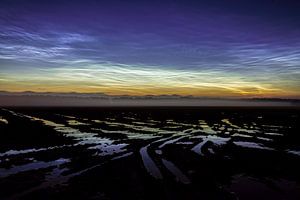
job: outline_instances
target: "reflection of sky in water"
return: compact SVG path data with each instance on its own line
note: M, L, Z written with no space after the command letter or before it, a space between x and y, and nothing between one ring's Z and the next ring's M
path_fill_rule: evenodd
M4 118L0 116L0 123L8 124L8 121Z
M31 119L32 121L36 121L41 122L47 126L53 127L56 131L61 133L65 135L66 137L70 137L77 141L79 141L74 144L74 146L81 145L93 145L95 146L89 148L92 149L97 149L103 152L103 155L110 155L114 153L118 153L123 151L125 150L120 148L127 146L126 145L125 143L123 146L118 145L114 145L112 140L105 138L98 137L97 133L86 132L82 132L74 128L70 127L68 127L62 124L58 124L52 121L30 116L16 113L12 111L8 111L10 112L14 115L23 117ZM33 149L31 150L25 150L25 154L26 153L31 152L36 152L44 149L37 150ZM24 153L24 152L16 151L11 150L8 154ZM71 120L67 120L68 123ZM81 121L77 123L81 124Z
M6 168L0 167L0 177L6 177L28 171L46 169L49 171L45 181L52 182L39 187L47 187L50 185L58 183L60 184L69 181L72 177L77 176L101 166L111 161L120 159L135 155L137 159L141 159L145 172L155 179L162 179L166 177L165 172L167 171L175 181L185 184L189 184L193 181L189 176L189 172L183 170L181 166L168 157L168 151L173 148L184 149L185 152L190 152L195 158L208 158L214 155L218 155L223 147L229 147L232 145L237 148L251 149L257 151L265 151L276 150L276 141L285 136L281 130L291 128L284 125L261 124L247 121L238 121L234 119L222 118L212 121L205 119L186 122L173 119L168 119L164 121L149 119L141 119L137 116L129 116L125 113L120 114L115 118L93 119L81 118L73 116L57 115L59 118L58 122L49 117L38 117L34 115L28 115L3 109L2 111L7 113L21 120L28 120L32 123L39 123L51 128L58 133L73 140L73 144L16 150L12 149L0 153L1 166L10 166ZM68 152L84 151L85 156L93 161L92 164L76 170L69 173L76 161ZM45 153L50 155L62 151L70 156L61 156L45 161L39 160L39 156ZM300 156L299 150L287 148L281 150L288 155ZM19 157L23 160L25 164L14 164L14 158Z
M163 159L162 160L163 163L169 171L175 176L178 181L184 184L188 184L191 183L191 182L187 176L178 168L170 161Z
M274 150L274 149L267 147L263 146L262 144L251 142L237 141L239 142L234 142L235 145L236 143L236 145L248 148L262 149L267 150Z
M65 163L67 163L71 161L68 159L59 159L57 160L51 161L52 162L34 161L34 162L19 166L13 167L9 169L4 169L0 168L0 177L2 178L15 174L22 172L41 169L52 167L56 167Z

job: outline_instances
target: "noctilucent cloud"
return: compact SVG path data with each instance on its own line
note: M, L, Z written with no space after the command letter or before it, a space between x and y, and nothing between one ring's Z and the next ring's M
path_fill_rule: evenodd
M114 95L185 95L219 97L265 97L300 98L300 2L296 0L244 0L150 1L98 1L86 0L82 1L56 0L1 0L0 5L0 90L15 92L19 91L103 93Z

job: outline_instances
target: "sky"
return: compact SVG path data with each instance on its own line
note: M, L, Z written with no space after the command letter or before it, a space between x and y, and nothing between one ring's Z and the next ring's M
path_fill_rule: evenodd
M204 0L190 1L186 0L146 1L87 0L81 1L71 0L0 0L0 90L12 92L32 91L37 92L59 92L102 93L110 95L130 95L134 96L153 95L189 95L203 97L227 97L250 98L256 97L269 98L293 98L300 99L300 2L296 0Z

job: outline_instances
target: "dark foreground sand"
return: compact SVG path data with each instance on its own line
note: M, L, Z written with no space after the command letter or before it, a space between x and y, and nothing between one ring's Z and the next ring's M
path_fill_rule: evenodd
M244 200L251 199L300 199L300 118L299 109L272 108L85 108L2 108L0 112L0 199L239 199Z

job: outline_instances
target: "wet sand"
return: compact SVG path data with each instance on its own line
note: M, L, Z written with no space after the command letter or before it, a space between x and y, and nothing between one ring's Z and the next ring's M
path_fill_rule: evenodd
M300 110L296 108L203 108L199 107L189 108L158 108L56 108L0 108L0 199L243 199L300 199Z

